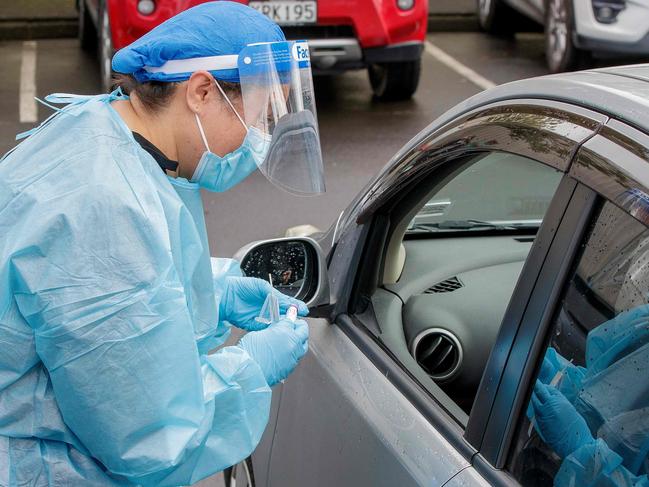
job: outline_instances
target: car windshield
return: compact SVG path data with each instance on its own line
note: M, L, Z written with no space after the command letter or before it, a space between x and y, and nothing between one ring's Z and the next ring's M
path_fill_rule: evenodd
M538 162L518 155L494 152L482 155L466 164L450 180L445 183L414 217L408 228L409 233L499 230L506 231L522 229L535 229L539 227L561 177L561 172Z

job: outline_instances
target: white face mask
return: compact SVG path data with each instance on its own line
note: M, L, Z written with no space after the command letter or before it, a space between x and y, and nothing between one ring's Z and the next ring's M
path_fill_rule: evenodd
M232 104L227 96L215 79L216 86L241 123L248 132L239 148L221 157L211 151L199 117L195 114L196 122L206 149L201 158L191 180L204 189L215 192L222 192L228 190L242 181L263 164L269 149L271 140L270 135L265 134L255 127L248 128L243 120Z

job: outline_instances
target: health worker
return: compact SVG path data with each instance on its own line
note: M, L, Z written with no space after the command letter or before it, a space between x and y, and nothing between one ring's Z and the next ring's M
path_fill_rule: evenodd
M280 27L256 11L238 3L220 1L201 4L168 20L114 56L113 66L120 88L110 94L98 96L53 95L47 98L49 104L68 103L0 160L0 486L175 486L192 484L246 458L256 446L268 421L272 386L288 376L308 349L307 323L284 319L265 327L255 320L268 294L277 292L265 281L243 277L236 262L210 258L200 190L226 191L257 169L278 186L298 194L324 192L322 165L307 44L286 41ZM207 355L226 340L230 324L248 331L238 343ZM277 293L282 313L294 304L302 316L309 312L303 303Z

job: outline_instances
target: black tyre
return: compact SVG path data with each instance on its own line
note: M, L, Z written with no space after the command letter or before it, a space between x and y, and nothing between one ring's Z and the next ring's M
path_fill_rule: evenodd
M589 64L591 54L577 48L574 43L574 17L572 5L572 0L548 0L546 7L545 20L545 49L547 66L551 73L555 73L584 68Z
M112 36L110 26L110 21L107 9L106 2L102 2L99 15L99 36L98 55L100 66L100 72L102 88L103 92L110 92L112 87L112 74L111 63L114 52L112 40Z
M497 35L506 35L513 34L517 29L523 19L521 15L503 2L502 0L477 0L477 12L480 28L486 32Z
M383 101L392 101L405 100L411 98L416 91L419 83L421 68L421 59L414 61L379 64L373 64L369 66L368 70L371 87L376 98Z
M224 471L225 487L255 487L253 468L251 458L247 458L247 459L234 466L229 468Z
M83 50L91 52L97 49L98 34L87 8L85 0L79 0L78 7L79 16L78 25L78 35L80 46Z

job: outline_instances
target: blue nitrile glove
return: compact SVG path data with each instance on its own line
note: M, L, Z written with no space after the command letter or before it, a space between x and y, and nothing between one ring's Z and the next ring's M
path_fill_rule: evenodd
M537 380L548 386L555 378L559 372L563 372L558 384L552 384L558 390L572 403L576 397L581 385L586 369L582 367L574 365L557 352L553 347L549 347L544 357ZM534 416L533 407L531 401L529 402L526 413L528 419L532 420Z
M267 325L256 321L268 294L273 293L278 297L280 313L285 314L290 305L298 306L298 316L307 316L309 311L306 305L301 301L283 294L276 290L267 282L261 279L250 277L239 277L234 276L225 278L224 289L219 305L219 319L227 321L235 326L248 331L254 331L264 329Z
M572 364L556 351L553 347L549 347L545 353L537 379L539 381L544 384L548 384L551 382L558 372L568 368L573 367ZM532 402L530 401L527 407L526 415L529 420L532 420L534 416Z
M549 347L546 351L538 378L538 380L544 384L549 384L558 372L565 370L574 366L554 349L553 347Z
M562 458L564 458L582 446L595 441L584 419L570 402L556 389L537 380L534 389L531 400L536 421L535 426L543 441Z
M291 321L284 319L270 325L264 330L250 332L243 336L237 345L246 351L261 368L269 386L272 386L283 380L291 373L308 350L308 337L309 333L307 324L304 320Z

